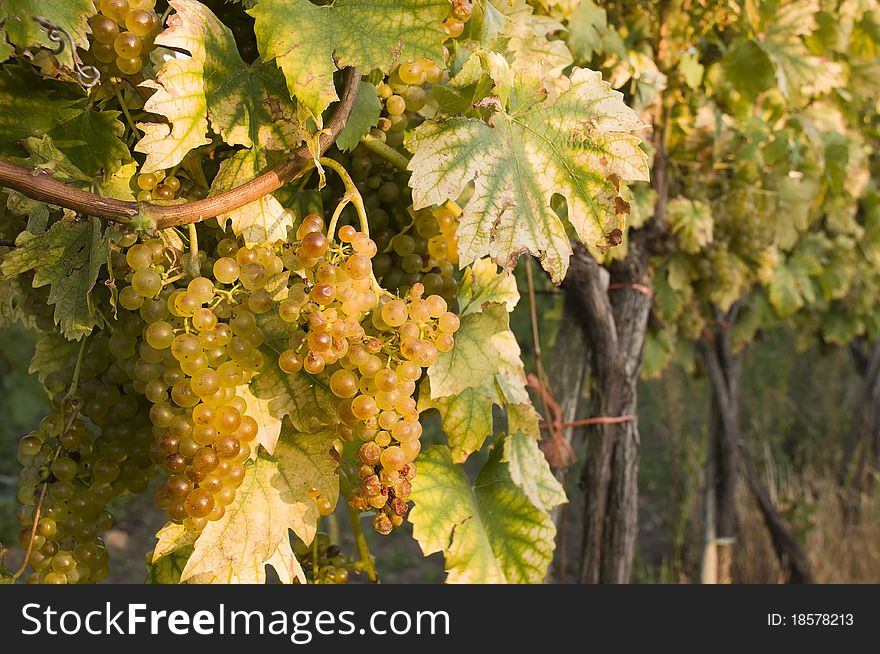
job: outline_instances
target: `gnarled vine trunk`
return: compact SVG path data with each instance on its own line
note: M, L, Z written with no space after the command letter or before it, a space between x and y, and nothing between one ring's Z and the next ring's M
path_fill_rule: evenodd
M570 422L576 419L583 391L584 381L588 372L587 342L584 332L581 328L582 312L575 298L570 293L565 295L561 319L559 325L558 336L552 352L549 373L552 394L559 404L562 422ZM560 584L568 581L568 556L571 537L568 528L569 504L554 507L551 516L557 526L557 546L552 567L551 578ZM568 427L563 430L562 434L569 447L573 447L573 440L576 428ZM570 470L558 466L554 471L555 477L564 485Z
M730 339L730 328L735 320L737 311L735 306L726 316L718 314L715 327L705 335L700 344L702 357L712 390L710 403L709 448L710 455L707 467L708 500L715 503L705 511L707 516L714 516L715 524L707 529L707 533L714 533L715 542L707 542L704 554L714 559L716 567L714 579L717 583L732 583L733 550L737 533L736 502L737 485L741 474L758 506L770 535L773 546L782 567L786 570L789 583L812 583L813 579L810 563L802 547L778 512L768 491L754 467L742 438L740 423L739 384L741 369L741 357L733 354ZM710 571L703 570L704 580L713 576Z
M576 251L563 287L578 304L582 312L581 325L589 345L591 378L591 417L611 417L632 416L631 420L619 423L593 425L586 430L587 458L581 474L581 483L585 497L580 581L584 583L628 583L632 573L638 522L638 488L639 438L637 418L637 385L641 367L641 356L651 304L647 252L641 233L634 232L630 241L627 259L612 265L607 271L582 247Z

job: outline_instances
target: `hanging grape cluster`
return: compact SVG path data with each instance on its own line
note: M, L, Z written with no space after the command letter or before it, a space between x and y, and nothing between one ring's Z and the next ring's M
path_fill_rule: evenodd
M104 328L89 337L76 362L45 377L56 411L20 442L19 457L23 466L19 518L33 582L68 583L99 581L107 575L107 552L99 536L113 524L107 505L113 497L146 491L160 470L163 476L153 484L156 503L171 521L196 534L224 516L246 474L245 463L257 453L260 426L248 410L248 384L270 365L289 375L314 375L334 396L337 453L349 448L355 464L346 498L350 507L372 515L375 531L388 535L407 515L422 432L416 398L418 383L426 369L452 348L460 319L449 309L456 296L458 204L414 210L407 173L390 165L387 158L360 145L351 155L333 153L353 175L345 180L345 197L360 193L358 217L341 205L327 226L322 215L307 214L284 242L247 245L217 224L200 224L198 233L126 234L112 241L108 271L114 311ZM83 58L95 62L110 83L140 75L162 25L153 0L101 0L91 21L90 48ZM371 138L403 153L404 132L422 122L430 85L442 82L448 74L430 59L397 64L388 75L375 81L383 112ZM162 204L181 198L200 199L208 194L203 173L183 162L171 169L138 173L131 182L138 201ZM297 553L311 583L344 583L359 564L350 564L322 533L313 547L299 543ZM455 0L442 27L450 40L461 35L472 11L468 0ZM30 314L41 329L55 327L44 289L28 290ZM222 8L227 22L252 35L252 19L237 5ZM330 515L336 506L315 488L308 491L320 515ZM329 183L323 190L324 206L331 206L341 189ZM238 40L245 59L256 57L252 40ZM265 343L271 328L272 348Z
M153 42L161 27L161 22L155 11L156 0L100 0L99 7L100 13L90 18L90 53L99 66L113 74L136 75L142 70L153 46Z
M119 342L100 334L84 342L79 356L61 369L46 376L44 384L55 409L38 427L19 442L18 457L22 467L18 518L21 529L19 543L29 553L27 561L32 571L29 582L58 584L95 582L107 577L107 552L99 535L114 524L107 506L113 497L144 492L155 472L148 453L152 434L145 403L132 392L133 370L119 365L114 352Z

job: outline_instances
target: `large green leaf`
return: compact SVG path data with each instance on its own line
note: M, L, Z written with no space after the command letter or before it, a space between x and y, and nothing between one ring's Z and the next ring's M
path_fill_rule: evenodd
M466 389L456 394L442 397L432 397L429 380L423 381L419 395L419 412L435 408L440 414L442 429L446 435L453 463L462 463L474 452L480 450L486 439L493 434L493 405L500 404L493 377L479 386Z
M414 480L412 498L415 505L410 515L414 536L426 556L438 552L443 552L448 583L541 583L552 558L554 547L555 527L544 508L534 505L529 494L552 503L556 498L538 489L543 485L531 485L528 492L513 480L508 464L503 461L506 439L499 439L475 481L471 482L460 465L453 463L449 449L443 446L431 446L418 458L419 474ZM515 452L508 452L515 457L520 456Z
M26 67L9 65L0 70L0 104L16 109L0 112L0 152L14 156L20 155L22 150L19 144L29 138L43 139L48 135L56 147L64 153L76 167L92 178L102 177L107 181L122 164L132 160L127 147L121 138L125 130L117 111L95 111L87 107L87 101L78 85L42 79Z
M447 0L336 0L332 4L317 5L307 0L261 0L249 13L256 18L255 29L259 50L264 61L275 59L286 77L289 92L317 118L330 103L338 99L333 80L334 71L349 66L356 66L365 72L378 68L387 74L395 62L412 61L425 58L442 62L441 45L444 35L440 26L450 8Z
M734 88L748 100L754 99L757 95L771 87L774 83L774 67L764 50L754 42L744 38L739 38L727 52L721 62L726 78Z
M264 453L248 466L245 478L233 502L220 520L208 523L200 536L181 576L182 582L191 579L200 583L264 583L266 579L265 566L271 565L284 583L292 583L294 579L305 580L302 570L291 549L288 529L292 529L297 536L307 544L314 538L319 517L317 505L308 490L315 487L335 505L338 498L338 461L332 448L335 431L306 434L289 430L284 433L273 456Z
M563 222L551 207L551 198L558 193L566 199L568 220L579 238L588 245L602 248L618 243L628 205L618 195L620 180L648 180L647 160L633 131L644 126L636 114L623 103L622 96L602 80L600 73L582 69L572 73L570 88L554 100L548 100L521 114L499 111L492 116L492 125L477 119L455 118L440 123L428 122L416 129L408 145L414 154L409 166L415 207L420 208L459 198L471 181L475 188L461 215L458 233L461 263L465 265L487 254L502 267L510 269L522 253L530 252L539 258L556 283L562 281L572 249Z
M50 286L49 303L55 305L54 318L66 338L77 340L89 333L94 326L101 323L100 314L96 311L91 293L102 265L107 260L107 243L103 235L100 222L96 217L81 221L62 221L55 223L45 234L35 235L23 231L16 240L16 248L4 255L0 267L4 277L8 278L30 270L34 271L33 287Z
M465 316L462 320L460 329L455 333L455 345L451 351L441 354L438 360L428 371L434 397L440 397L458 394L466 389L480 386L489 377L493 376L501 367L501 355L491 344L491 337L508 328L508 315L503 305L492 303L485 306L483 311Z

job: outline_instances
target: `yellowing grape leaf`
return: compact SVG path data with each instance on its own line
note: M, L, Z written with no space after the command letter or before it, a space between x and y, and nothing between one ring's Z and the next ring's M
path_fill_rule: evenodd
M245 478L233 502L220 520L208 523L198 539L181 577L181 582L192 578L200 583L265 583L265 565L272 565L283 582L290 583L296 578L305 583L304 574L291 549L288 530L292 529L303 542L310 543L314 537L319 516L316 502L307 491L315 487L335 505L338 498L338 461L332 448L335 430L310 434L285 430L273 456L263 453L253 462L248 464Z
M88 18L97 13L93 0L0 0L0 19L4 19L5 40L0 34L0 39L20 48L27 48L35 46L54 50L58 44L49 39L47 31L32 19L37 16L42 17L70 33L76 46L88 51L89 47L87 36L89 32ZM70 69L73 69L73 59L69 44L65 43L65 48L58 56L59 61Z
M414 536L426 556L438 552L443 552L448 583L540 583L552 558L554 546L555 526L545 510L534 505L525 490L512 479L509 465L503 461L505 439L501 438L495 444L486 463L472 484L461 466L453 463L449 449L443 446L430 446L418 459L419 472L413 483L413 508L410 515ZM529 487L531 493L549 501L550 497L538 492L537 487Z
M232 32L205 6L195 0L170 0L175 12L168 19L168 28L157 37L156 44L188 52L191 57L169 59L158 73L158 82L144 82L145 86L156 88L156 93L145 103L146 110L166 117L170 124L150 123L142 125L144 136L135 149L148 155L142 171L166 169L180 162L191 149L210 143L207 133L209 125L230 145L239 145L256 150L263 148L279 150L291 149L303 141L302 127L296 116L296 108L285 92L283 76L272 66L259 63L252 66L243 62L237 50ZM246 178L253 175L266 161L253 153L251 164L236 171Z
M44 234L34 235L26 231L21 233L16 240L16 247L1 258L0 269L4 278L9 278L30 270L34 271L33 287L37 288L50 284L49 303L55 305L54 319L67 339L78 340L103 321L95 307L91 293L102 265L107 260L107 243L103 236L100 222L96 217L82 221L61 221L56 223Z
M151 562L155 564L160 559L171 553L194 544L197 539L198 534L187 529L184 525L168 522L156 535L157 543L153 551Z
M271 400L258 398L252 393L249 386L241 386L236 389L237 395L245 400L247 407L246 414L253 418L257 422L258 430L255 442L262 446L270 456L274 453L282 428L282 418L273 415L270 409Z
M487 302L496 302L504 305L508 311L512 311L520 299L515 277L506 271L499 272L497 265L489 259L480 259L464 269L458 292L459 315L463 316L480 310L483 304Z
M538 439L540 435L538 427L539 416L532 406L526 387L526 376L516 338L509 328L508 312L512 311L519 299L515 280L509 272L499 270L495 264L487 259L478 261L465 269L458 295L459 312L463 317L453 350L442 355L436 364L428 369L428 376L422 385L419 397L419 411L438 410L454 463L464 462L471 453L478 451L493 432L493 405L505 409L507 413L508 432Z
M339 99L332 78L336 70L352 66L368 71L376 68L388 73L394 63L424 59L442 60L441 46L444 36L440 26L449 11L449 3L445 0L335 0L332 4L317 5L307 0L261 0L249 13L256 18L255 29L259 51L264 62L275 59L286 77L289 91L317 119L329 104Z
M258 199L228 213L221 214L218 218L223 224L230 221L233 232L241 236L247 245L261 244L266 243L270 244L287 239L287 227L292 227L294 222L293 214L285 209L273 194L267 194ZM211 187L212 195L231 189L256 176L265 163L265 156L256 149L246 149L236 153L222 162Z
M556 284L563 279L572 249L563 222L551 207L551 196L559 194L566 198L568 219L579 239L591 246L603 248L618 243L629 206L619 195L619 183L624 180L648 180L647 156L639 147L640 139L631 133L645 125L623 102L621 94L611 89L598 72L580 69L572 74L570 88L555 99L537 105L522 114L498 112L492 116L492 125L472 118L454 118L440 123L426 122L415 130L408 144L414 155L409 165L415 208L421 208L459 198L471 181L475 188L463 211L458 231L460 260L463 266L488 254L505 269L511 269L521 254L529 252L538 257Z
M682 250L691 254L695 254L712 241L714 223L710 206L699 200L690 200L680 196L669 201L667 208L667 219L672 230L675 235Z

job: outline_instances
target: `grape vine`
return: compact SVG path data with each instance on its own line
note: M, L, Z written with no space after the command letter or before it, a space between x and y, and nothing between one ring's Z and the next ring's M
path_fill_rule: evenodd
M101 537L113 524L113 509L129 496L150 493L167 520L148 559L153 580L170 560L183 582L264 582L270 565L284 582L345 583L353 573L378 578L361 519L384 537L408 522L425 555L443 549L452 579L464 573L453 549L472 548L498 580L538 582L552 555L552 509L566 498L537 445L541 435L509 316L519 297L511 270L520 254L533 253L555 280L565 275L571 235L604 252L624 225L626 181L647 178L646 158L633 132L643 125L618 93L589 70L564 71L558 30L528 6L497 8L465 0L353 3L268 0L228 3L188 0L99 0L51 17L77 49L47 50L41 37L7 30L0 95L16 93L25 105L20 124L0 125L1 230L13 245L3 252L0 267L16 315L43 334L33 364L52 402L53 412L21 441L20 537L30 583L87 583L107 578L110 561ZM319 529L337 534L339 514L349 518L356 561ZM475 481L459 465L489 442ZM83 63L100 71L99 83L85 89L75 73ZM27 110L52 93L59 99L44 116ZM568 215L550 204L560 193L573 205ZM455 526L472 518L477 531L466 534ZM492 406L500 407L506 427L494 424ZM524 38L541 47L529 54Z

